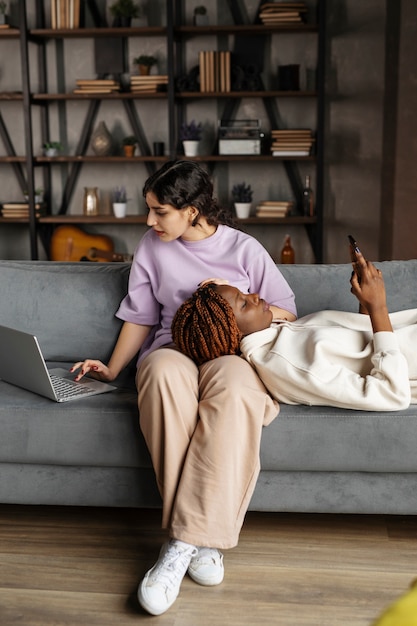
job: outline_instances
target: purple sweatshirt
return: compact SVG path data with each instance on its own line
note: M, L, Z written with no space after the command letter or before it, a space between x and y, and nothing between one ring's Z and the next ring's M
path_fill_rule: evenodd
M139 361L151 350L172 343L171 326L173 316L179 307L197 288L200 282L208 278L223 278L243 292L257 293L269 303L296 314L294 294L274 262L263 246L254 238L242 232L224 225L219 225L215 233L206 239L195 241L185 241L180 238L169 242L162 242L151 229L143 236L136 249L130 273L128 294L121 303L116 315L122 320L142 325L149 325L155 328L141 350Z

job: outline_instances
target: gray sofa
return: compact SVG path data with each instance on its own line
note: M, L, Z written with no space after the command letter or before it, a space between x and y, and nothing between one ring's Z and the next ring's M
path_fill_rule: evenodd
M116 382L118 391L70 403L58 404L0 381L0 503L152 507L161 506L149 456L139 430L133 365ZM417 514L417 405L403 411L383 414L351 411L332 408L282 405L279 417L264 431L261 450L262 469L250 509L271 511ZM86 356L107 360L121 326L114 313L127 288L129 265L116 263L63 263L16 261L0 261L0 324L36 333L48 361L55 366L66 366ZM300 316L321 309L357 310L356 300L349 292L350 264L342 265L297 265L280 267L295 292ZM390 311L417 307L417 260L380 263L386 282Z

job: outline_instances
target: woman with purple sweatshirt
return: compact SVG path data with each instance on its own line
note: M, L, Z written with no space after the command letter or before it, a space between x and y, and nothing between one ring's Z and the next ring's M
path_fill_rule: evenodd
M231 218L213 199L213 185L205 170L192 161L168 162L146 181L143 192L148 208L147 225L151 228L138 244L131 268L128 293L116 314L124 323L108 365L91 359L74 364L72 371L79 370L76 381L89 372L104 381L112 381L138 352L137 386L141 428L151 455L158 485L163 501L162 524L168 531L168 540L162 547L158 561L145 576L138 589L139 603L151 614L160 615L175 602L185 573L199 584L209 586L221 583L224 575L223 556L219 550L236 547L246 511L256 483L260 467L259 451L262 428L275 418L280 409L250 365L236 355L225 356L197 366L191 359L173 348L171 325L176 310L196 289L199 284L213 276L222 276L245 293L257 291L269 304L276 318L296 320L294 294L266 250L256 239L236 229Z

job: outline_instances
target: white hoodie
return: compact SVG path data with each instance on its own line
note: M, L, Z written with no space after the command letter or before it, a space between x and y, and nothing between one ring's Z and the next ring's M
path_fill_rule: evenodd
M270 328L245 336L241 343L242 354L252 364L271 395L279 401L291 404L324 405L361 410L385 411L406 409L410 403L417 403L417 309L395 312L390 317L395 332L378 332L373 334L370 320L367 315L337 311L323 311L306 316L294 322L273 323Z

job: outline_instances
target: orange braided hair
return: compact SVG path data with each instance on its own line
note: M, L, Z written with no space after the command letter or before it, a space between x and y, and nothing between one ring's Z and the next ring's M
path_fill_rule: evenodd
M173 340L177 348L192 359L199 365L220 356L238 354L241 334L239 330L233 310L227 301L217 292L214 284L210 283L200 288L181 305L174 316L171 328Z

